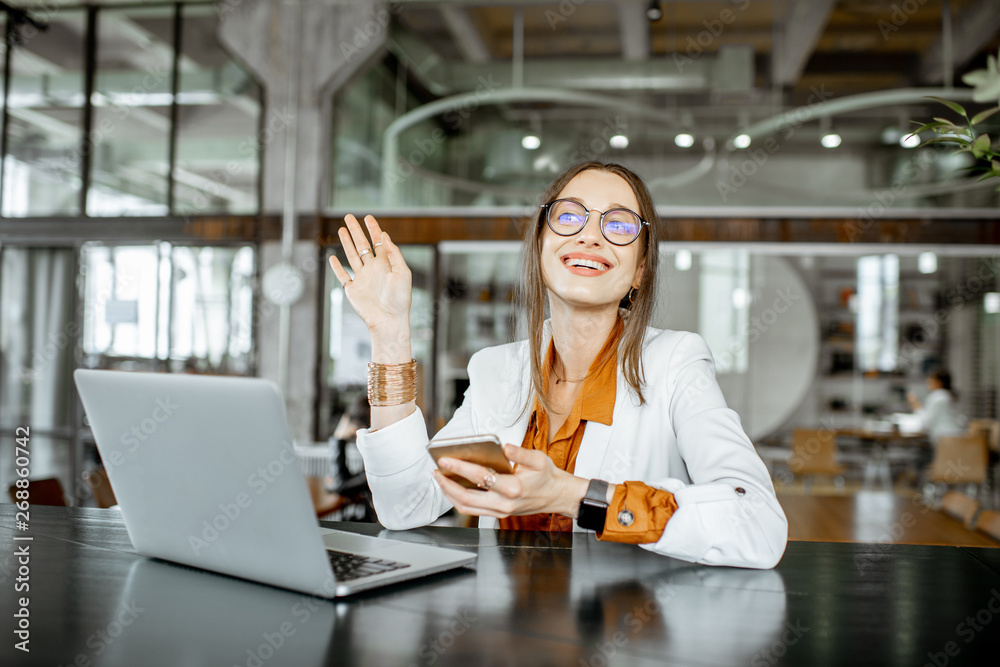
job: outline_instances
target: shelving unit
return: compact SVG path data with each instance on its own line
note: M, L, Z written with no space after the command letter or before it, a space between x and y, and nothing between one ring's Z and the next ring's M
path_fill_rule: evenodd
M856 271L847 269L840 261L840 266L818 267L815 297L819 304L821 343L815 398L819 423L839 427L858 427L879 416L909 410L905 397L907 390L916 387L922 382L928 364L940 358L944 345L941 326L931 326L938 311L940 278L937 274L926 275L906 270L900 270L898 291L899 363L895 372L864 373L858 368L856 352L857 315L851 304L856 299L857 279Z

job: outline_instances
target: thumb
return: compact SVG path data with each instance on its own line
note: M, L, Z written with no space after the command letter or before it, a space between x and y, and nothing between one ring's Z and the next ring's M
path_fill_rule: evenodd
M516 465L526 464L530 466L530 462L534 453L532 450L526 450L518 446L510 444L506 444L504 447L504 452L507 459L512 463Z

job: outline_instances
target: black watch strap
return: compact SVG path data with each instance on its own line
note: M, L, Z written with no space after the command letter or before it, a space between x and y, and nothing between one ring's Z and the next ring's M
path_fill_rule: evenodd
M577 521L577 525L586 530L601 531L604 527L608 508L608 504L606 499L609 482L597 479L591 479L587 491L579 506Z

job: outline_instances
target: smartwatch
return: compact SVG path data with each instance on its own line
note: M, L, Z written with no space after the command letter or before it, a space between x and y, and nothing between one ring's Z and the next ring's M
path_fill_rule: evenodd
M606 499L607 490L609 485L605 480L591 479L587 491L579 506L577 520L577 525L585 530L600 531L604 529L607 511L609 506Z

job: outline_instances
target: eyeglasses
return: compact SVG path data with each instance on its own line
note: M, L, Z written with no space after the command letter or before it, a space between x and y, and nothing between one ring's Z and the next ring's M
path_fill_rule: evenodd
M570 236L578 233L586 226L590 213L597 209L587 209L581 204L575 201L566 199L559 199L543 205L540 208L546 211L546 223L553 232L562 236ZM638 214L628 209L620 208L601 212L600 229L606 240L615 245L623 246L632 243L649 223L641 219Z

